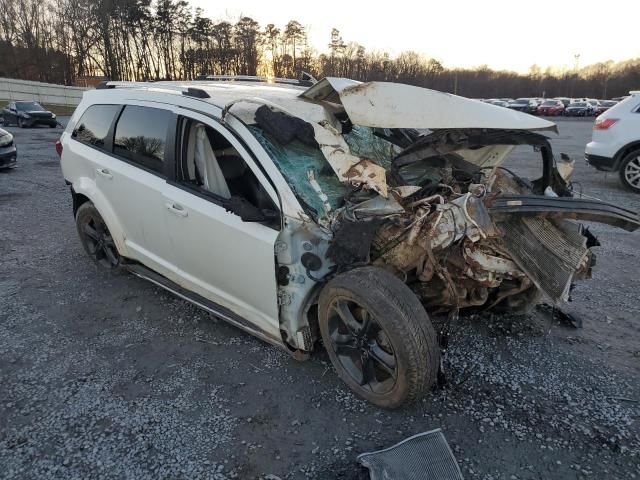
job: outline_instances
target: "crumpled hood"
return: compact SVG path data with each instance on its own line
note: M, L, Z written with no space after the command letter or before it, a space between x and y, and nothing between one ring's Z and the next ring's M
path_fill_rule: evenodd
M521 130L551 130L557 132L557 126L552 122L533 116L494 105L450 94L424 88L391 82L358 82L351 79L326 77L299 95L304 98L316 102L328 102L341 105L353 124L378 128L452 129L498 129Z

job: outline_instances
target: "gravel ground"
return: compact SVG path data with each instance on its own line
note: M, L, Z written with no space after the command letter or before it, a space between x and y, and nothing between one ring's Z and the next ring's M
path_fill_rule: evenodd
M397 411L384 411L355 398L337 378L324 352L302 363L126 272L114 274L97 269L84 253L76 235L68 189L64 184L53 145L60 131L45 129L21 130L9 126L19 147L19 167L0 174L0 477L6 479L51 478L199 478L366 479L368 475L354 460L358 453L387 446L419 432L442 427L467 479L640 479L640 429L637 422L640 408L640 334L637 286L639 268L638 235L598 224L592 228L602 241L593 280L578 285L567 309L582 319L585 327L577 330L554 321L545 307L526 317L464 316L454 325L447 365L449 385L426 396L419 404ZM554 147L577 158L576 178L584 192L640 211L640 197L622 190L614 173L607 175L589 168L581 158L592 127L588 120L561 120ZM536 154L520 147L511 166L529 174L539 165Z

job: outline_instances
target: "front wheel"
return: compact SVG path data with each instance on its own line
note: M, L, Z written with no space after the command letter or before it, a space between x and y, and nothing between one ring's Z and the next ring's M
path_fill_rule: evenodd
M322 290L319 301L319 323L322 339L331 360L339 375L357 395L381 407L395 408L418 399L435 382L439 366L440 352L436 334L429 317L415 294L400 280L387 271L373 267L362 267L336 276Z
M120 256L114 241L103 219L98 211L91 202L86 202L79 207L76 216L76 224L78 233L83 247L88 255L98 264L108 269L116 269L120 264Z
M635 150L625 156L622 161L619 172L621 183L628 189L636 193L640 193L640 150Z

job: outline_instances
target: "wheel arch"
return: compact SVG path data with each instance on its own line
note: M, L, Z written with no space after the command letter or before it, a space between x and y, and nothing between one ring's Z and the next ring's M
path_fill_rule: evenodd
M640 140L636 140L629 143L624 146L618 150L614 157L615 161L614 166L615 171L619 170L621 164L623 159L630 153L634 150L639 149L640 151Z
M73 205L73 213L75 218L77 211L84 203L91 202L101 215L111 234L121 256L127 256L126 236L121 224L118 220L108 200L100 190L96 186L94 182L88 179L82 179L72 184L71 189Z

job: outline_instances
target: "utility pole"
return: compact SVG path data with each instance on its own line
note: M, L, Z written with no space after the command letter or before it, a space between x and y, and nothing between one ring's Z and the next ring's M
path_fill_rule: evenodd
M576 53L575 55L574 53L574 61L573 78L570 97L574 97L575 95L575 88L578 75L579 62L580 58L580 53Z

